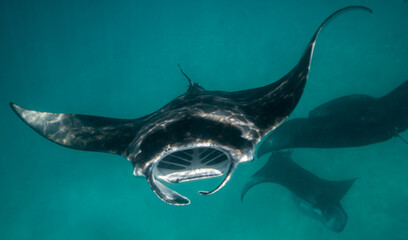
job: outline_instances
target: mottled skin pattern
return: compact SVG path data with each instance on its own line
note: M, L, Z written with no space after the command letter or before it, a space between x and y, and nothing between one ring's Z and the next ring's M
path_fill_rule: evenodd
M342 232L347 222L347 215L341 206L340 201L344 196L356 179L341 181L328 181L320 178L299 166L291 158L291 152L273 152L265 166L255 173L243 188L241 196L241 201L249 189L260 183L269 182L278 184L286 188L292 192L295 203L300 210L305 214L314 218L320 221L334 232Z
M278 81L263 87L234 92L208 91L192 81L182 72L189 79L190 85L187 92L173 100L158 111L138 119L124 120L83 115L69 114L46 113L25 109L11 103L11 107L23 121L43 136L52 141L69 148L90 151L106 152L122 155L134 165L134 176L145 176L152 189L160 199L170 204L179 205L189 204L189 200L183 196L169 189L157 180L155 168L162 159L168 155L178 151L203 147L214 148L225 154L230 161L228 170L222 183L212 191L199 193L207 195L215 192L226 184L239 163L250 161L254 158L254 147L264 136L275 128L286 119L296 106L301 96L308 76L313 49L318 35L327 21L340 12L350 9L360 9L371 11L367 8L358 6L352 6L337 11L324 21L313 36L299 62L291 71ZM200 175L193 178L199 179Z
M382 142L391 139L408 128L408 81L406 81L383 97L378 98L360 94L349 95L332 100L319 106L310 112L308 118L300 118L289 120L280 126L267 137L257 152L258 157L275 150L291 148L332 148L357 147Z

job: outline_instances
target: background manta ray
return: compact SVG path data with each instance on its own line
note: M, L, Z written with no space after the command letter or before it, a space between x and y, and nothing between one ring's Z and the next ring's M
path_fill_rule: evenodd
M199 193L206 195L211 194L222 188L229 180L238 164L252 160L254 156L254 146L268 133L284 121L296 106L302 94L308 76L312 54L317 37L324 25L338 13L351 9L372 10L361 6L351 6L336 11L325 20L316 31L297 65L287 74L278 81L263 87L235 92L207 91L189 79L190 85L186 93L178 97L157 111L141 118L128 120L99 117L86 115L40 112L23 108L10 102L11 107L19 117L38 133L57 144L74 149L112 153L124 156L134 165L134 176L144 176L153 190L160 199L170 204L185 205L190 202L187 198L168 188L159 181L175 183L225 175L224 181L212 191Z
M342 232L347 222L348 217L340 203L340 201L348 191L356 179L352 179L340 181L329 181L318 177L295 163L291 158L292 152L273 151L270 156L268 162L259 170L254 174L242 189L241 198L241 202L249 190L256 185L267 182L278 184L291 191L294 202L301 212L320 221L331 230L335 232Z
M384 96L378 98L361 94L356 94L340 97L323 104L310 111L308 118L298 118L289 120L280 126L267 137L257 152L258 158L272 151L276 150L292 148L333 148L356 147L382 142L390 139L393 137L398 137L408 144L408 142L398 134L407 130L408 126L408 81L405 81L392 91Z

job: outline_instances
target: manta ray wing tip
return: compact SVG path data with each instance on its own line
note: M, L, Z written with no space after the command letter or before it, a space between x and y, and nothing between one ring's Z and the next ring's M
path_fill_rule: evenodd
M24 108L12 102L9 102L9 105L11 109L15 112L18 117L19 117L24 121L26 120L22 117L22 113L25 109Z
M12 102L9 102L9 105L12 109L14 112L16 109L16 108L20 107Z

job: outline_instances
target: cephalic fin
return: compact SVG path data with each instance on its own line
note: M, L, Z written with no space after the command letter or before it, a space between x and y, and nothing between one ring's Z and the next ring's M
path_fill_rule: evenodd
M169 204L176 205L186 205L190 204L190 200L189 199L170 189L163 184L159 181L155 179L153 174L150 174L147 178L149 184L154 193L163 201Z
M230 179L232 175L236 168L237 164L235 163L231 163L225 178L223 180L214 190L210 191L199 191L199 194L204 195L210 195L218 191L226 185L226 184Z

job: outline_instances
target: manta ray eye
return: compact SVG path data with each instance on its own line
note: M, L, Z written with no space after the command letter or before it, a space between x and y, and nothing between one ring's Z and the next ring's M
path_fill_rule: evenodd
M228 155L221 150L209 147L198 147L196 148L184 149L170 153L161 160L156 167L155 171L154 171L157 178L171 183L176 183L181 182L221 176L228 170L230 163Z

